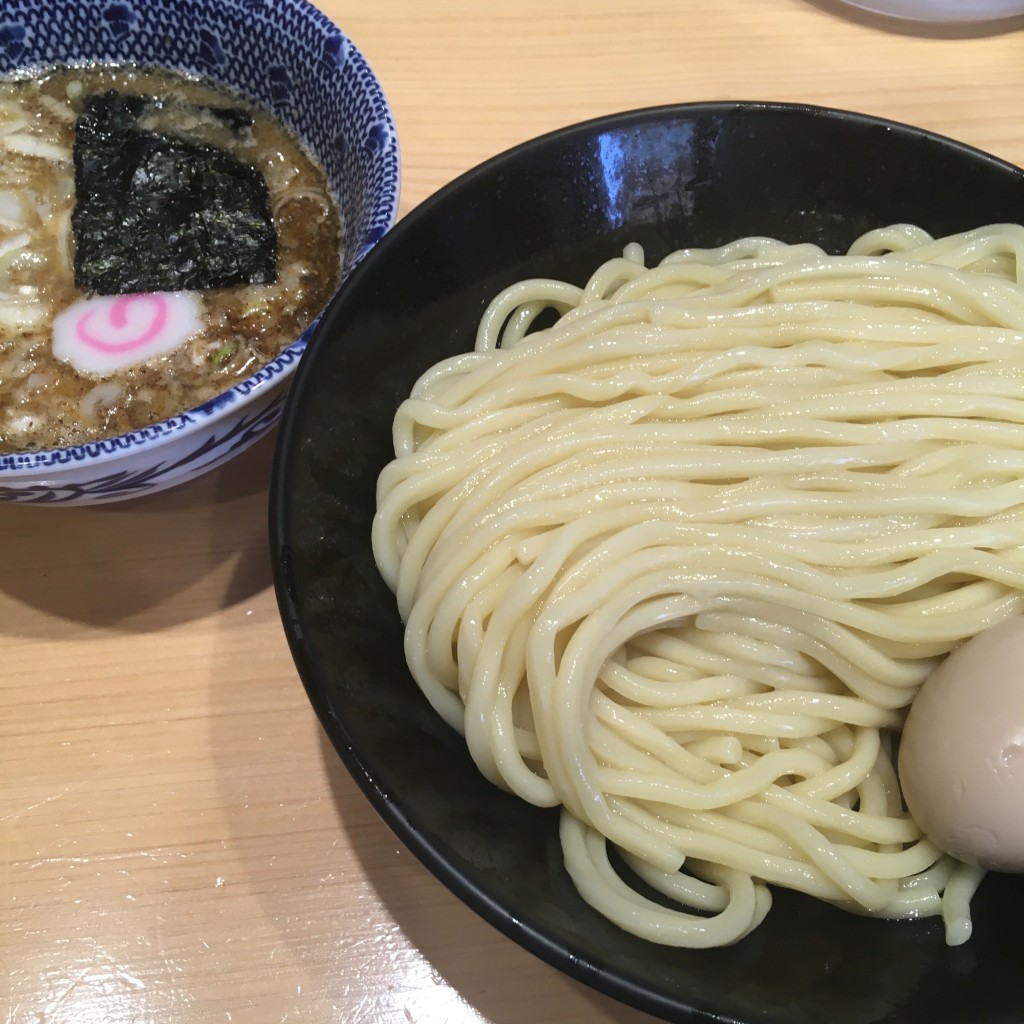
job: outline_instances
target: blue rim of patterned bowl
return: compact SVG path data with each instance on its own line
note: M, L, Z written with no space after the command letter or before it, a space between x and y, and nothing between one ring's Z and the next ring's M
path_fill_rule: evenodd
M37 472L102 461L152 448L168 440L183 438L215 424L257 392L268 392L292 374L322 315L322 311L299 337L271 361L246 378L206 402L138 430L73 446L0 454L0 480L33 475ZM342 30L308 0L273 0L276 12L291 11L310 21L321 34L325 50L343 54L345 62L356 67L368 103L375 113L376 145L382 166L384 186L373 200L365 220L371 226L344 270L344 279L393 225L397 217L401 178L397 130L383 87L360 51ZM36 60L0 69L0 75L50 64ZM7 5L0 13L0 42L9 16ZM110 3L107 11L130 9L126 4ZM38 16L38 0L24 0L36 7L34 14ZM216 5L226 9L235 6L230 1ZM174 61L161 66L176 67Z

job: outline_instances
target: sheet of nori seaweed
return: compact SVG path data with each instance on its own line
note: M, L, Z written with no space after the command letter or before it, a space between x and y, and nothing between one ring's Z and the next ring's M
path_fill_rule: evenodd
M108 92L88 97L76 124L74 151L76 200L71 222L75 238L75 279L78 286L100 294L206 289L242 284L272 283L276 278L277 241L266 184L260 172L219 147L141 128L137 121L156 98ZM247 124L248 115L241 111L230 119Z

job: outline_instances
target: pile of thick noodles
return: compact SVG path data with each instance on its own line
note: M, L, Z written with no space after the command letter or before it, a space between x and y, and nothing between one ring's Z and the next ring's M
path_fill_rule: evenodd
M373 543L380 570L397 595L411 672L437 711L464 735L476 764L490 780L538 806L561 806L565 866L585 901L630 932L660 943L697 947L734 943L758 925L771 906L770 885L789 887L860 913L896 918L942 914L950 944L970 935L969 902L982 873L941 854L903 809L895 768L894 741L915 691L941 657L960 641L1024 609L1024 227L997 225L938 240L902 224L865 234L840 258L806 246L753 237L713 250L683 250L648 270L637 245L599 268L584 288L549 280L523 281L495 299L482 321L475 352L445 360L423 375L394 419L395 460L380 475ZM627 883L608 857L609 842L645 886ZM536 316L551 306L560 314L554 327L530 331Z

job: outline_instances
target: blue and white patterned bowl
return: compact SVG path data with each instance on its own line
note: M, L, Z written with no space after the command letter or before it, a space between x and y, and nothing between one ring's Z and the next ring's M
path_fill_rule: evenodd
M400 181L398 142L393 119L380 83L355 45L308 0L129 0L4 0L0 8L0 74L52 64L94 62L157 65L216 80L263 103L304 141L325 169L341 208L345 231L344 277L395 223ZM0 456L0 501L75 504L106 502L160 490L197 476L236 455L262 436L279 418L289 379L312 331L312 326L276 359L214 400L142 430L102 441L56 450Z

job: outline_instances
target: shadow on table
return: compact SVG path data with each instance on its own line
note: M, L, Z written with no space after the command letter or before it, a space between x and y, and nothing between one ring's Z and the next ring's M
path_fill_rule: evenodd
M1024 28L1024 15L995 20L942 23L910 21L873 13L836 0L805 0L812 6L832 15L853 23L899 35L933 39L957 40L1001 35Z
M378 855L384 834L397 847L400 843L382 819L374 818L375 828L348 829L348 840L374 890L404 934L440 976L491 1024L522 1024L523 1008L517 994L525 999L547 989L555 1000L551 1019L588 1021L594 1024L653 1024L655 1018L626 1006L567 977L511 941L465 905L409 854L418 871L396 872L390 862L381 863ZM321 751L340 821L344 823L353 817L353 806L365 800L325 734L320 732ZM424 886L429 887L430 900L423 899ZM453 947L449 937L458 934L458 944Z
M197 479L165 491L107 505L59 508L0 503L0 532L7 540L7 551L0 565L0 602L5 594L25 607L7 609L0 624L0 632L9 635L67 637L69 623L135 633L170 627L249 598L272 584L267 537L267 492L276 431L234 459Z
M217 765L218 804L224 811L224 838L236 862L232 870L250 873L237 887L260 902L261 913L246 926L257 936L262 951L281 952L280 971L337 1009L351 1011L351 1020L401 1020L404 1006L418 1007L411 1019L436 1023L460 1002L468 1006L451 1021L485 1020L491 1024L523 1024L525 1009L538 1024L654 1024L654 1019L589 989L522 949L464 905L404 848L355 783L320 726L293 670L285 680L254 673L251 690L242 680L221 686L212 667L205 718ZM340 906L333 884L356 900L366 896L372 907ZM373 1019L364 1005L345 1004L364 997L380 1002ZM262 818L262 806L271 805L277 826L268 829ZM258 731L242 719L262 711ZM335 959L334 950L346 949L343 975ZM244 590L249 579L240 569L235 589ZM295 870L290 852L296 848L301 870ZM389 968L396 972L393 979L378 977ZM350 930L353 914L360 920L354 934ZM282 754L290 759L287 768L277 763ZM343 879L353 856L358 862Z

